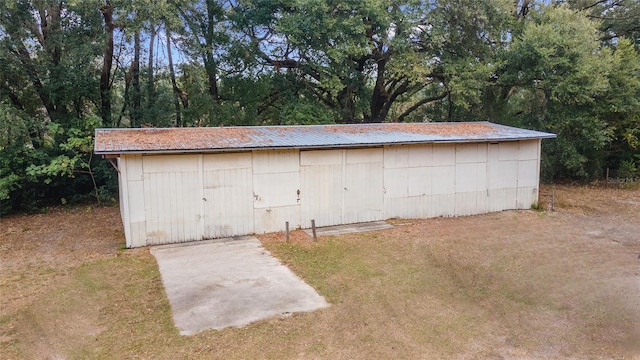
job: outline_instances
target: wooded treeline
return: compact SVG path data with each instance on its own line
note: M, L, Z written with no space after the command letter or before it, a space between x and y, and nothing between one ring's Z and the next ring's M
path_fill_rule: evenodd
M601 178L608 167L625 176L637 176L640 159L640 0L575 0L569 1L503 0L447 0L413 1L360 0L0 0L0 204L2 213L87 198L108 199L116 195L116 173L106 161L92 157L92 137L95 127L206 126L483 120L557 133L558 139L544 142L543 180L589 180Z

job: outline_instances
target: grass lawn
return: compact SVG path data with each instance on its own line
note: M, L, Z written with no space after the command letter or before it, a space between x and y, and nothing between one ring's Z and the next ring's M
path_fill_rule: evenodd
M16 216L0 219L0 359L149 358L293 359L580 358L640 358L640 190L605 189L586 187L557 187L557 212L509 211L470 217L391 221L396 228L377 232L324 237L316 244L298 230L287 244L282 233L259 236L265 247L333 304L328 309L263 320L242 328L206 331L189 337L180 336L173 323L156 264L148 249L125 250L119 215L116 207L55 209L46 214ZM544 206L551 187L542 190Z

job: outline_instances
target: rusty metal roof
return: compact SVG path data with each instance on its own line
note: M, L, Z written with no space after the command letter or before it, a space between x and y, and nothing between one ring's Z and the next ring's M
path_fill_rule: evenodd
M450 123L390 123L346 125L318 125L231 127L174 128L95 129L95 153L104 155L130 153L212 152L231 151L241 151L263 149L323 148L377 146L395 144L443 143L470 142L507 141L533 139L556 138L554 134L500 125L488 122L452 122Z

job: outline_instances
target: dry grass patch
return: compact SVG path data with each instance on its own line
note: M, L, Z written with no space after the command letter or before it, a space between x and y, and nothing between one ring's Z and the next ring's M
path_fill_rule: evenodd
M147 250L119 250L123 243L117 208L57 210L49 214L0 219L0 352L2 358L52 359L56 358L235 359L267 358L271 359L472 358L626 358L640 355L640 289L638 285L640 269L640 190L557 187L558 212L512 211L470 217L394 221L396 228L375 232L322 238L316 244L302 231L294 231L288 244L283 233L260 236L266 248L326 297L333 306L320 311L264 320L239 329L211 330L187 337L180 336L172 323L170 307L163 290L155 260Z

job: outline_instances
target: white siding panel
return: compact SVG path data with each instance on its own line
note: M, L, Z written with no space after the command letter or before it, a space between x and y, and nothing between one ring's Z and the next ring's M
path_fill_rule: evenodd
M204 234L206 238L216 238L250 234L254 232L253 196L252 173L250 168L239 168L235 169L225 169L204 171L204 197L206 201L205 205ZM246 159L240 159L239 164L246 165ZM247 153L243 155L248 158L250 165L251 154Z
M497 164L497 184L491 189L502 189L517 188L518 184L518 161L499 161Z
M346 169L345 183L344 216L341 223L352 223L382 220L384 217L383 166L381 161L375 162L362 162L347 164ZM369 152L370 160L377 158L382 159L382 149L378 150ZM349 154L352 150L347 150L347 159L349 158ZM361 157L364 154L360 152Z
M471 163L475 163L479 161L478 156L478 144L456 144L456 163L459 164Z
M379 163L382 167L383 157L383 148L368 148L366 149L352 149L346 150L346 161L347 165L353 164L372 163Z
M309 151L300 151L300 165L303 166L326 165L341 165L343 162L343 150L313 150Z
M232 153L210 154L203 155L203 171L237 169L248 169L252 168L252 157L250 152L242 152L240 153Z
M311 226L311 220L315 220L316 226L327 226L341 224L342 215L342 194L343 190L342 181L342 164L332 164L328 165L301 166L301 217L302 227L306 228Z
M142 156L142 162L144 174L144 209L146 225L146 244L160 244L194 240L198 240L198 219L196 212L201 200L198 177L199 172L198 163L199 155L169 155L165 156Z
M489 212L489 191L487 190L483 190L485 191L480 191L476 192L476 209L475 214L480 214L484 213Z
M407 197L397 198L391 198L385 197L384 202L384 209L386 218L409 218L411 217L407 207L408 201Z
M156 172L146 173L144 182L145 192L145 209L147 245L170 243L185 241L198 240L197 235L198 220L195 214L195 210L199 203L199 193L197 177L198 171L180 172L167 172L162 173Z
M539 182L538 175L538 160L520 160L518 163L518 187L537 187Z
M293 172L291 173L254 174L253 178L254 208L264 208L284 206L297 205L299 204L298 190L300 189L300 172Z
M495 189L499 188L500 177L501 175L498 168L499 156L499 144L495 143L496 144L489 144L487 154L488 154L487 165L487 190Z
M453 144L439 144L433 146L433 163L432 165L436 166L440 166L455 165L456 151L456 146Z
M455 215L463 216L467 215L471 215L476 213L477 205L477 192L457 192L455 195Z
M432 195L427 197L426 201L428 205L428 213L427 217L451 216L455 215L455 197L453 193L448 194L444 194Z
M143 172L142 155L133 154L131 155L126 155L126 161L125 165L127 173L127 180L130 181L138 180L141 181L143 180Z
M423 167L430 166L434 165L434 150L434 146L430 144L424 145L413 145L409 146L409 167ZM449 145L442 145L446 149L444 152L449 154ZM435 148L441 147L438 144ZM445 164L443 163L437 163L440 164ZM445 160L446 163L448 160Z
M519 160L520 155L519 152L519 143L516 141L512 141L508 142L503 142L499 143L499 161Z
M404 198L408 196L409 169L405 168L395 169L397 168L389 168L384 170L384 180L385 198Z
M279 150L277 151L254 151L252 156L253 166L253 174L259 174L284 173L293 172L299 172L299 150Z
M132 223L135 222L144 222L145 218L145 206L144 185L143 181L136 180L134 181L128 181L128 188L129 192L128 197L129 215L129 219Z
M433 182L432 175L434 172L434 168L430 167L417 167L408 169L408 180L407 178L408 186L407 196L423 196L430 195L432 192Z
M385 169L400 168L405 168L409 166L409 146L400 145L398 146L388 146L384 148L384 165Z
M117 159L117 163L119 171L118 177L119 193L119 204L124 231L126 247L132 247L132 241L133 239L131 231L131 224L129 210L129 196L126 165L127 167L127 156L124 155ZM145 246L143 244L138 246Z
M537 201L537 189L532 187L526 187L524 188L518 188L517 193L517 200L516 209L530 209L533 204Z
M198 157L200 155L150 155L143 157L143 170L145 174L156 173L174 172L193 171L197 171Z
M517 188L509 188L507 189L497 189L489 190L489 201L488 208L490 212L500 211L510 209L517 209Z
M127 244L128 247L141 247L146 245L146 222L134 222L130 224L131 228L131 234L132 240L131 244Z
M455 190L455 165L451 166L436 166L432 167L432 188L431 195L449 195L454 194Z
M456 167L455 192L457 193L474 192L478 190L479 185L477 180L478 174L478 168L485 164L469 163L463 163L461 164L457 164ZM486 169L486 166L483 167Z
M539 153L538 152L538 144L540 140L529 140L525 141L519 141L519 160L538 160Z
M395 203L394 205L397 209L398 215L394 215L397 217L406 218L422 218L431 217L430 201L430 197L427 195L423 196L408 197L403 199L394 199Z
M255 233L263 233L281 231L285 230L285 224L288 220L291 231L292 230L302 227L300 220L300 205L296 205L292 206L288 206L267 208L255 209L254 212Z
M380 220L393 217L418 218L475 214L517 208L528 209L538 196L540 140L498 143L405 145L358 149L320 150L282 150L211 154L156 155L123 155L119 160L120 204L128 247L279 231L283 230L288 220L291 230L300 227L308 228L313 218L317 227Z
M489 144L487 143L480 143L478 144L477 145L477 161L481 163L485 163L487 162L488 148Z

